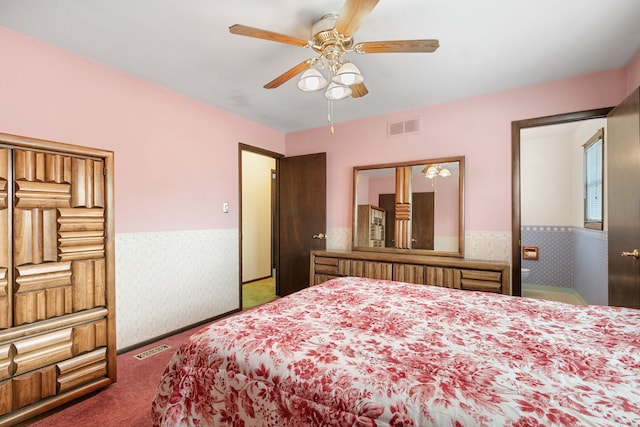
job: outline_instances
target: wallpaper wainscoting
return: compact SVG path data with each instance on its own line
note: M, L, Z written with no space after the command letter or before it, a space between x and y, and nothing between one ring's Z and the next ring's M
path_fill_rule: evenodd
M588 304L597 305L608 305L608 231L593 230L581 228L573 228L573 249L574 255L573 276L574 280L573 287L582 297Z
M499 261L511 264L511 259L512 255L511 248L511 232L503 231L467 231L465 234L465 258L479 260Z
M511 263L511 232L492 232L472 231L465 234L465 252L466 258L470 259L500 261ZM350 250L352 239L352 228L334 228L327 231L327 242L326 246L328 250Z
M208 230L116 234L116 298L117 348L122 349L239 308L239 268L238 229Z
M327 230L326 250L350 250L352 247L353 236L351 226L346 228L334 228Z

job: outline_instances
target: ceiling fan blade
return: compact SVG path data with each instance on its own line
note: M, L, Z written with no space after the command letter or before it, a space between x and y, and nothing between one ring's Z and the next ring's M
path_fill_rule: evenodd
M340 34L348 38L352 36L358 29L377 4L379 0L347 0L339 14L334 29Z
M308 41L290 36L246 26L238 24L229 27L229 31L233 34L240 35L262 39L283 43L304 47L308 44Z
M439 46L438 40L430 40L408 40L388 41L366 42L359 43L354 46L354 50L359 53L400 53L423 52L434 52Z
M364 84L365 83L358 83L360 84L355 84L350 86L350 87L352 91L352 97L354 98L358 98L364 96L368 93L368 90Z
M310 68L311 64L311 60L307 59L279 76L275 79L263 86L266 89L272 89L278 87L297 75L305 71Z

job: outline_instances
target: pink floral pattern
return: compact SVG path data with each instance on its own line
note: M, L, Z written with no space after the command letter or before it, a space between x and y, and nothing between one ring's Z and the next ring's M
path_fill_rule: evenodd
M640 310L593 306L583 307L489 293L464 291L362 278L339 278L224 319L196 333L175 353L161 380L152 407L153 423L158 426L457 426L640 426Z

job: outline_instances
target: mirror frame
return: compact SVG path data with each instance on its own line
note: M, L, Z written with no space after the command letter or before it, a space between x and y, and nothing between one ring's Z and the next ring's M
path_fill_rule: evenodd
M352 250L357 251L377 252L396 253L433 256L464 257L465 226L464 225L464 194L465 156L453 156L449 157L426 159L414 161L357 166L353 167L352 239ZM431 164L448 163L451 162L459 162L458 205L458 252L423 249L408 249L388 247L369 247L357 245L357 231L358 227L357 218L358 202L357 197L358 175L360 171L379 169L394 169L399 167L416 166Z

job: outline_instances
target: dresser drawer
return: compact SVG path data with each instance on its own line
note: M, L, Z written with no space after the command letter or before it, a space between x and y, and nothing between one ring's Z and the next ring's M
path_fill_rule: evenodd
M497 271L467 270L461 270L461 288L468 290L481 291L496 292L500 293L502 290L502 276L501 272Z
M338 258L320 257L315 257L315 263L314 270L316 274L338 275Z

